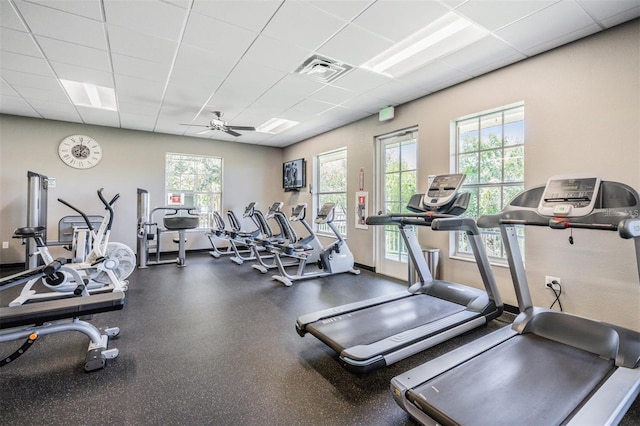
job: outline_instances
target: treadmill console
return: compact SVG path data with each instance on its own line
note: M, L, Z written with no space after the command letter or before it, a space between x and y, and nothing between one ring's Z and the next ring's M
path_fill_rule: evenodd
M319 211L315 220L315 223L324 223L328 220L327 219L332 212L335 206L335 203L330 203L330 202L324 204Z
M545 216L566 217L578 217L588 215L593 209L598 195L598 191L600 187L600 178L592 175L561 175L549 178L538 206L538 213Z
M282 208L283 204L283 202L274 202L269 209L268 213L271 214L272 214L278 211Z
M423 198L423 205L428 208L440 207L445 205L452 201L460 188L466 176L465 174L450 174L435 176Z

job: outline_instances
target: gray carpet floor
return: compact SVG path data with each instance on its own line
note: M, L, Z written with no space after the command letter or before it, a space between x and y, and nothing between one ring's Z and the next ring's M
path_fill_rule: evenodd
M333 425L409 425L415 423L394 402L389 389L390 378L508 324L510 317L506 315L482 327L383 369L363 375L350 373L341 367L336 354L313 336L299 337L295 330L295 320L301 314L402 290L407 285L366 271L358 276L347 274L297 282L291 287L286 287L253 269L246 263L240 266L225 258L215 259L204 253L189 253L185 269L168 264L135 271L131 276L124 310L95 315L92 321L97 327L118 326L122 333L109 344L121 350L119 357L108 362L105 369L86 374L82 369L88 341L83 334L71 332L42 336L26 354L0 370L0 424L5 425ZM631 425L640 423L637 399L621 424ZM6 306L20 289L16 287L0 292L0 306ZM6 356L18 348L22 342L0 343L0 356Z

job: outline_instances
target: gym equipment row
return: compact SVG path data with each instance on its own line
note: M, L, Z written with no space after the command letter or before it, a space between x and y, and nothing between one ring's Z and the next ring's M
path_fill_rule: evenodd
M218 258L223 255L233 253L231 260L238 264L251 260L257 260L258 264L252 264L253 268L263 273L277 267L279 274L271 278L289 286L295 281L322 277L347 272L358 275L360 271L354 268L354 258L343 237L333 223L335 207L334 203L326 203L319 211L315 220L316 224L327 224L336 237L337 241L324 248L314 230L305 220L306 204L300 204L294 207L289 218L281 211L283 202L273 202L265 216L257 207L255 202L251 202L245 209L242 217L249 218L257 228L251 231L243 231L235 214L230 210L227 215L232 228L228 232L220 215L216 212L216 228L207 233L215 251L210 252L212 256ZM290 222L300 222L309 235L299 238ZM228 243L228 248L223 252L217 248L214 238ZM278 226L280 232L276 234L268 223L272 218ZM296 273L290 274L285 268L297 267ZM318 266L312 271L307 270L309 265ZM274 263L266 263L264 259L273 259ZM245 247L244 254L239 250Z
M505 248L520 313L512 324L393 378L391 382L392 395L400 407L419 423L427 425L496 424L617 424L640 393L640 332L563 312L533 306L518 241L516 226L537 226L555 230L576 228L617 232L622 239L634 239L636 262L640 274L640 194L623 183L604 181L589 175L553 176L546 184L522 191L499 214L482 216L476 220L459 216L467 209L468 194L458 192L464 175L436 176L424 195L416 194L407 207L412 213L371 216L366 220L369 225L398 225L418 274L418 281L405 292L354 303L300 316L295 325L300 336L310 333L337 352L342 365L349 370L361 373L388 365L487 322L501 314L502 306L490 265L480 239L479 228L499 228ZM486 291L433 278L417 242L413 226L423 226L435 231L465 232L474 254ZM398 312L408 313L409 321L396 321Z

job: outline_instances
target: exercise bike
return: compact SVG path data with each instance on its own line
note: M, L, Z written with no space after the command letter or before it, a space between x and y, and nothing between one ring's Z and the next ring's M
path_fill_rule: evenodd
M118 198L118 194L109 202L104 198L101 187L97 193L107 212L97 230L94 227L86 214L76 207L61 199L58 201L79 213L83 218L91 235L90 240L92 244L90 251L84 262L69 263L62 272L42 277L41 281L43 285L53 291L38 293L33 287L40 281L40 277L29 280L25 285L17 298L10 302L9 306L19 306L31 300L50 299L73 294L82 284L89 293L100 292L125 292L129 284L126 278L135 270L135 255L131 249L123 243L109 242L109 238L114 216L113 205ZM45 264L51 264L54 260L43 240L46 227L27 227L15 229L13 238L34 239L38 255ZM71 274L66 272L66 268L71 268L79 274Z
M336 274L348 272L356 275L360 274L360 270L354 268L354 257L341 234L333 223L335 215L335 203L325 203L319 211L315 220L315 224L326 224L336 236L337 241L321 249L317 263L319 270L311 272L304 271L314 250L311 245L300 244L296 241L290 241L286 244L276 245L272 248L280 275L274 275L271 279L281 282L286 286L291 286L294 281L323 277ZM299 260L299 264L296 273L292 275L286 272L282 259L283 256L292 257Z

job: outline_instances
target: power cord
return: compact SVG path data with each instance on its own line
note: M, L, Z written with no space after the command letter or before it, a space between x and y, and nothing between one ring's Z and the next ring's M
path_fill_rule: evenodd
M561 293L562 295L562 288L560 284L557 280L553 280L551 283L547 283L546 286L553 291L556 297L555 298L554 302L551 304L550 309L552 309L555 305L557 303L560 310L560 311L564 311L560 300Z

